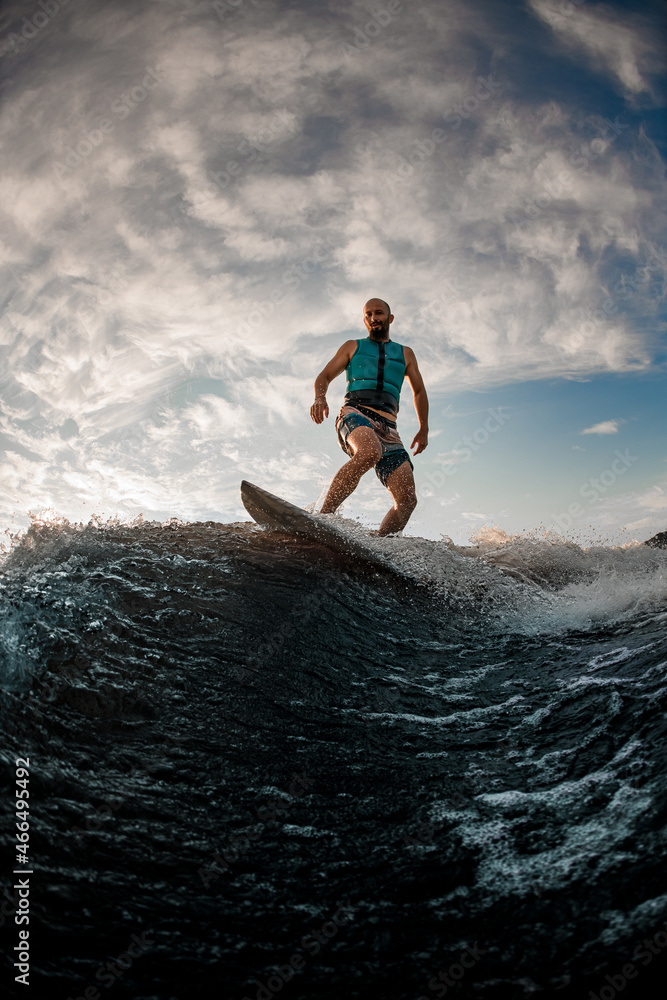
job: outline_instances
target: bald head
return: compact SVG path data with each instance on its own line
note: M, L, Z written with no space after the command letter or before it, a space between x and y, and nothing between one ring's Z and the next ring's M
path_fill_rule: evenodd
M379 303L383 306L386 311L387 315L391 314L390 306L386 301L379 298L373 298L366 303L364 307L364 316L368 307Z

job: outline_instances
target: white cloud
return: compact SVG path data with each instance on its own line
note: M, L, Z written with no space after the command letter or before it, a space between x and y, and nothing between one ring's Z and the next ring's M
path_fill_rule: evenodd
M640 507L647 508L651 511L662 511L667 509L667 487L657 483L654 487L639 497L636 504Z
M603 141L589 108L516 92L502 73L501 51L512 52L515 25L498 26L484 2L430 3L404 8L367 52L347 59L340 46L372 16L373 3L350 3L341 14L323 5L246 4L222 24L211 5L138 3L66 6L45 28L25 61L7 52L15 75L6 91L0 129L6 160L0 182L3 234L0 268L9 303L0 323L0 349L9 387L3 430L19 458L7 459L7 489L42 505L67 506L74 481L80 497L134 498L167 510L228 510L238 505L234 484L245 469L261 475L287 433L299 438L299 475L339 453L332 434L321 454L306 417L313 378L343 339L362 334L360 308L370 292L389 298L396 316L393 336L414 346L431 395L519 380L645 369L651 364L662 299L642 293L604 313L615 254L637 266L663 230L655 193L663 169L657 156L638 161L636 134ZM603 30L599 57L633 87L650 62L645 44L622 22L618 45ZM114 128L59 181L53 168L106 116ZM112 109L141 83L148 66L161 68L164 78L125 115ZM66 458L58 430L68 418L79 426ZM494 75L503 86L476 100L478 77ZM454 129L443 117L466 100L470 115ZM435 126L447 135L440 145L429 140ZM578 155L587 121L587 156Z
M557 5L549 0L530 0L530 5L534 12L552 28L570 48L585 52L596 66L616 77L626 91L633 96L651 89L647 76L656 69L655 46L650 43L650 26L642 21L641 15L630 9L622 22L623 14L619 15L618 8L600 4L582 6L586 0L565 0Z
M618 530L620 524L622 532L636 532L640 539L650 537L660 531L665 530L665 518L667 510L667 482L661 481L646 490L626 493L612 498L600 498L593 524L601 530Z
M619 425L619 420L606 420L608 421L603 421L581 431L580 433L583 435L593 434L598 435L606 435L618 433Z

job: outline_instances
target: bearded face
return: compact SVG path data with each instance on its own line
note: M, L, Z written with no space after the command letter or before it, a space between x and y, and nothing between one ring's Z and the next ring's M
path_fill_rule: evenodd
M378 299L373 299L368 301L364 309L364 323L367 329L370 339L376 341L386 341L389 337L389 329L393 318L385 301Z
M383 321L372 321L369 330L369 336L371 340L386 340L389 336L389 331L390 323L388 317Z

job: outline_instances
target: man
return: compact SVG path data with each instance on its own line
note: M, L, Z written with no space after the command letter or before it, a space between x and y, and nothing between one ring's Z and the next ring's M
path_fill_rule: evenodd
M333 513L357 486L362 475L372 468L391 494L394 504L382 521L378 534L385 535L402 531L417 503L412 462L400 439L396 427L400 390L404 377L410 383L420 427L410 447L416 456L426 448L428 435L428 399L414 352L390 340L389 329L394 318L385 300L373 298L364 305L363 320L369 335L366 339L346 341L315 380L315 400L310 410L311 417L318 425L330 414L325 394L330 382L345 370L348 378L346 396L335 425L339 443L350 459L334 476L320 513Z

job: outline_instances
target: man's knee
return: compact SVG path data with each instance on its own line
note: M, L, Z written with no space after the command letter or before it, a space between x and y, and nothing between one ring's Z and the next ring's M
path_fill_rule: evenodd
M380 459L382 454L380 448L365 447L359 449L354 455L353 460L357 465L367 471L374 467Z
M413 492L406 495L399 503L400 508L411 513L413 512L416 507L418 502L417 499L416 494Z

